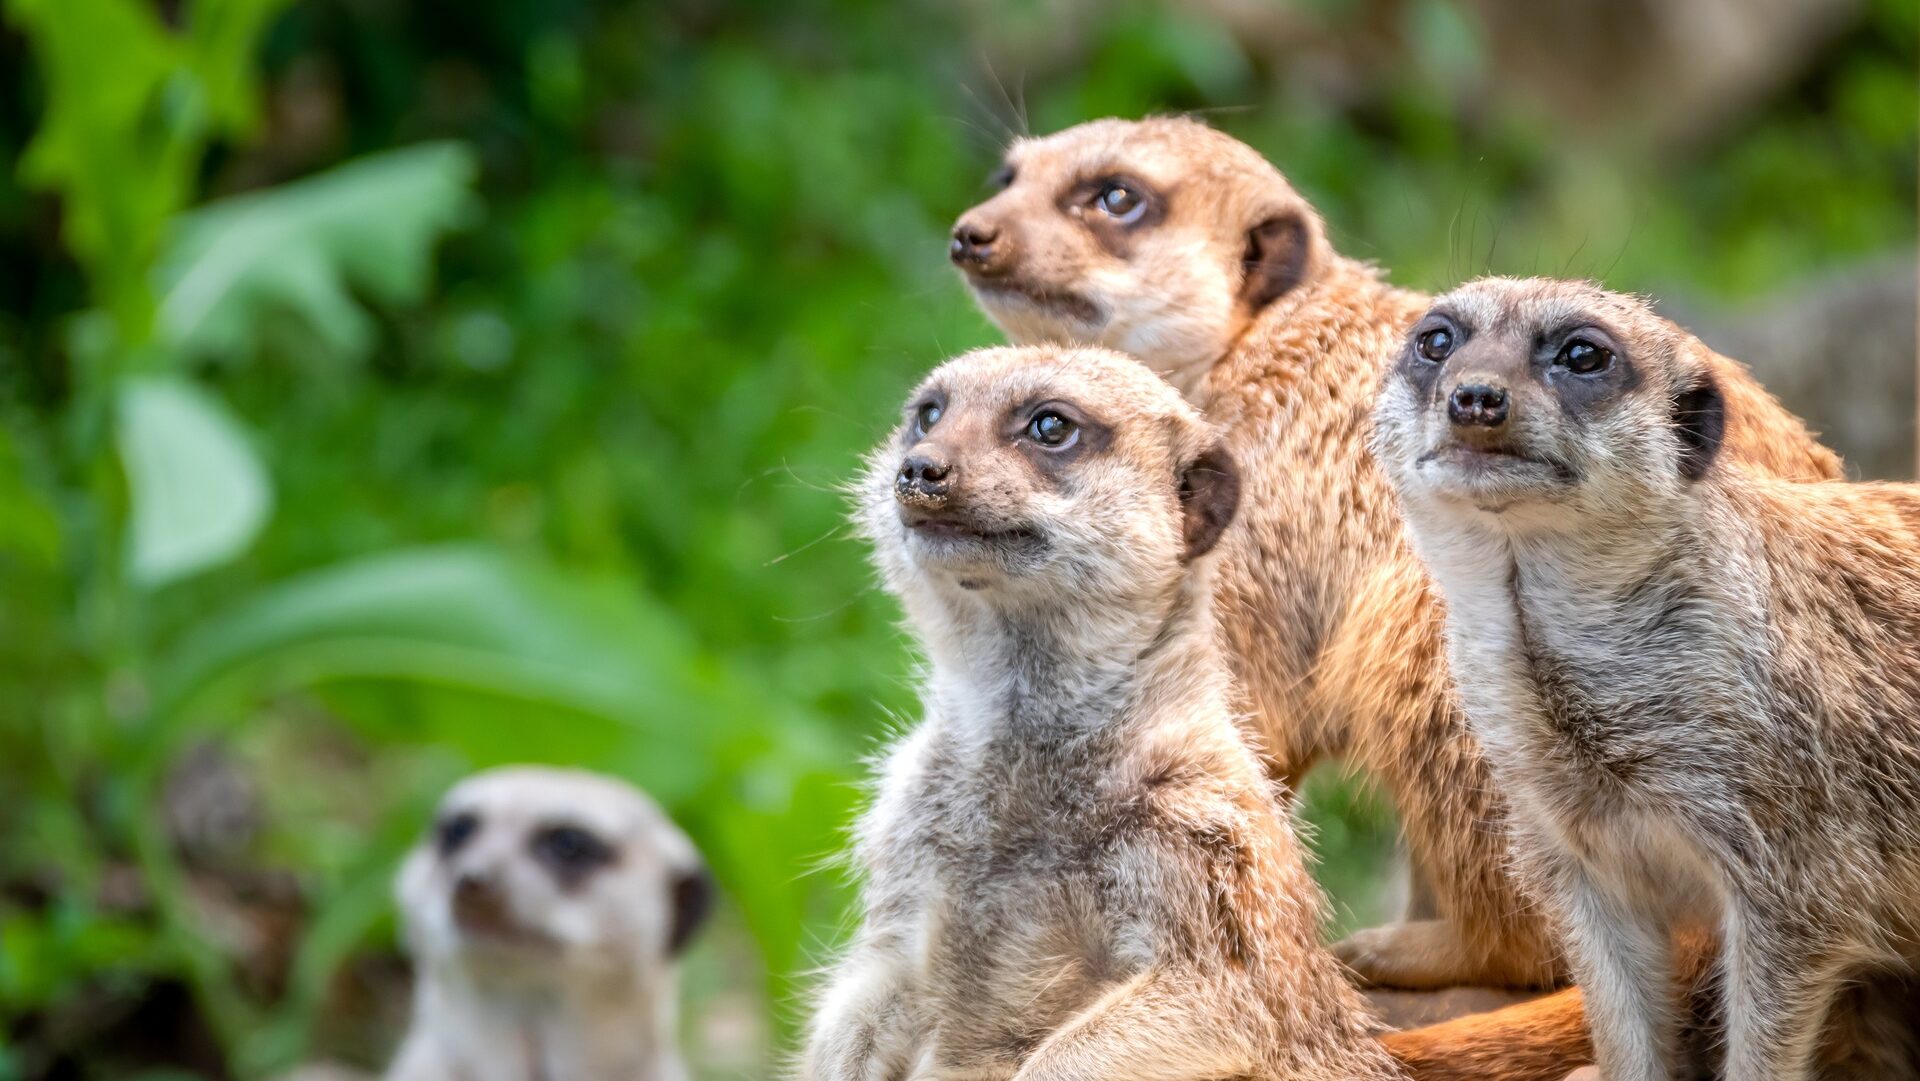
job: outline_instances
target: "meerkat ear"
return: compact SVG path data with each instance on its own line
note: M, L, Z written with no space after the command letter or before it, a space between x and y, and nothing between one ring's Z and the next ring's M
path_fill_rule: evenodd
M1703 374L1698 384L1675 395L1673 403L1674 426L1682 445L1680 464L1682 475L1690 481L1701 479L1712 464L1723 441L1727 422L1725 402L1717 385L1709 375Z
M670 889L670 926L668 942L668 956L678 956L683 952L711 914L716 898L716 887L710 872L704 864L698 863L691 867L677 869L672 878Z
M1239 500L1240 482L1237 467L1223 446L1216 444L1187 465L1180 476L1179 499L1183 513L1184 561L1190 561L1204 555L1214 547L1234 517Z
M1306 277L1312 252L1313 226L1299 210L1289 210L1263 220L1249 230L1243 259L1244 277L1240 293L1248 311L1257 313L1273 300L1296 287Z

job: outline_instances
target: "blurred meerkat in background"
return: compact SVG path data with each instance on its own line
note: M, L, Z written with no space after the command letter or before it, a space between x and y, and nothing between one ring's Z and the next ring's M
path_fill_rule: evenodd
M1241 466L1244 497L1240 521L1225 539L1216 582L1218 612L1230 661L1271 770L1293 784L1324 759L1343 758L1364 769L1394 797L1421 907L1408 922L1358 932L1336 949L1372 985L1418 989L1467 984L1519 987L1556 985L1566 974L1547 920L1510 877L1501 795L1448 687L1438 600L1407 543L1391 489L1365 450L1380 373L1430 298L1386 283L1376 269L1335 252L1314 209L1253 149L1192 119L1161 118L1142 121L1100 120L1010 146L999 179L1004 190L959 217L949 251L983 309L1016 343L1084 342L1120 349L1147 362L1225 429L1226 449ZM1839 461L1736 363L1716 360L1725 393L1742 401L1725 440L1728 454L1783 476L1806 480L1839 476Z
M712 908L714 886L692 843L651 800L625 781L583 771L511 766L478 774L458 784L442 801L432 828L406 859L396 891L416 975L413 1016L403 1043L386 1075L388 1081L680 1081L687 1075L678 1049L676 962Z

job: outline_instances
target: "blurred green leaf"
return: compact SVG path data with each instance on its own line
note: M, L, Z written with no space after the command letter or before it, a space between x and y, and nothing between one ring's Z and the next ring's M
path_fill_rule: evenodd
M684 710L703 699L693 684L702 666L677 629L619 582L585 582L481 547L440 547L394 552L319 570L252 594L230 611L212 613L155 669L160 711L171 714L217 683L245 676L306 685L349 679L390 679L456 687L547 703L649 727L670 738L694 735L680 720Z
M115 315L128 342L144 341L149 301L145 280L169 217L189 201L204 141L213 134L240 130L253 119L253 45L263 22L286 0L196 0L181 13L185 34L169 32L157 7L137 0L7 0L10 13L34 41L38 63L48 86L46 115L24 159L23 174L30 182L62 191L68 244L93 273L96 300ZM111 57L111 76L102 75L101 62Z
M127 565L135 583L156 587L229 559L248 546L266 520L271 502L270 482L241 429L222 405L187 381L165 376L130 377L121 387L117 431L118 443L132 498Z
M161 334L185 352L235 355L253 348L273 316L293 314L336 355L353 358L364 354L372 339L372 324L349 290L356 288L379 300L401 304L420 298L429 280L433 243L441 233L468 219L474 207L469 191L477 168L470 151L457 143L433 143L377 154L301 181L208 204L177 219L158 271Z
M39 573L50 571L58 566L62 544L59 521L52 507L31 482L11 437L4 431L0 431L0 506L7 510L0 518L0 572L15 564Z

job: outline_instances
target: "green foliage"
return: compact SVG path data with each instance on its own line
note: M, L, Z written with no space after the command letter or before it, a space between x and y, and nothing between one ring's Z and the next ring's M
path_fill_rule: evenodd
M375 325L349 292L350 286L391 305L418 301L427 287L434 238L468 217L475 162L457 143L414 146L354 162L321 175L253 194L218 201L177 217L159 273L160 337L182 354L232 356L256 352L276 307L296 314L327 355L358 360L371 346Z
M141 278L152 265L169 218L192 199L200 155L209 137L247 130L254 118L253 59L259 28L286 0L199 0L182 34L168 31L153 8L133 0L8 0L8 12L31 35L47 90L48 111L22 165L29 180L67 193L67 230L73 250L91 269L98 302L118 319L128 342L144 338L151 303ZM103 59L111 58L111 77L103 77Z
M794 1014L794 980L838 934L846 897L837 875L808 873L839 848L865 755L912 706L910 659L844 521L842 486L922 370L992 336L943 262L945 232L1013 133L1114 113L1243 106L1209 116L1272 156L1327 215L1337 244L1428 287L1484 270L1601 273L1618 286L1743 296L1912 236L1915 144L1912 6L1884 0L1797 85L1701 145L1656 155L1626 142L1567 138L1527 106L1500 98L1491 45L1461 4L1297 4L1307 48L1171 5L1118 2L1079 22L1073 5L533 3L4 0L31 53L0 37L0 70L27 104L0 109L0 148L30 146L18 175L1 181L0 316L0 781L13 811L0 826L0 1076L126 1076L160 1066L259 1077L314 1050L376 1060L389 1033L343 1034L342 984L392 945L387 882L438 793L465 770L525 759L581 764L629 776L664 801L709 856L763 970L703 972L697 983L759 994L779 1042ZM169 832L163 796L186 751L212 741L259 780L266 823L226 865L208 865ZM1372 920L1392 823L1360 788L1319 778L1307 794L1323 865L1347 924ZM302 907L275 978L207 893L227 878L264 869L292 875ZM98 1018L137 1012L184 984L219 1053L133 1060ZM1317 42L1365 42L1342 59Z
M233 558L251 541L266 518L270 501L269 484L238 426L221 405L187 381L169 377L150 376L124 379L121 386L116 435L132 503L127 547L128 569L134 585L155 587Z

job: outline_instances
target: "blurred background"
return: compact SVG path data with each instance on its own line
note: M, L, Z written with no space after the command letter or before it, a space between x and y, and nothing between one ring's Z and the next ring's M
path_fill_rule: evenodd
M1431 289L1489 270L1588 276L1643 292L1759 372L1868 476L1912 475L1920 12L1911 0L1311 0L720 3L709 0L0 0L0 973L0 1078L260 1078L317 1058L378 1067L404 1021L408 972L395 947L388 880L443 788L471 768L526 759L583 764L634 779L666 803L709 855L727 902L689 967L688 1049L706 1078L765 1076L793 1031L798 976L844 931L845 886L827 863L858 800L863 756L913 712L912 657L846 528L839 491L922 371L994 336L944 262L945 230L977 198L1005 140L1099 116L1193 110L1269 155L1328 217L1338 246ZM1308 813L1343 928L1386 915L1394 823L1361 779L1327 775L1310 785Z

